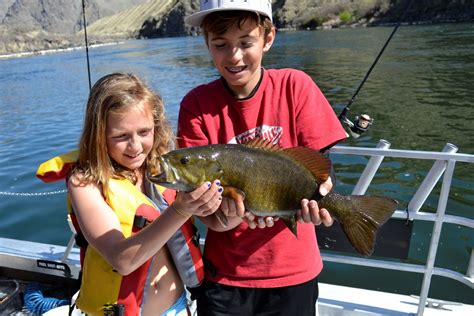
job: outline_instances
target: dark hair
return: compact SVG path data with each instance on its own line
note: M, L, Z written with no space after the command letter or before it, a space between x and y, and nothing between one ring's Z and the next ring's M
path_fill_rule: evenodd
M206 42L207 44L208 38L208 34L212 32L218 35L222 35L229 29L234 26L236 26L240 29L245 22L249 20L254 22L260 27L264 30L264 37L266 37L271 31L274 26L270 19L268 17L252 11L236 10L232 10L230 11L219 11L211 13L204 19L201 25L201 28L204 34Z

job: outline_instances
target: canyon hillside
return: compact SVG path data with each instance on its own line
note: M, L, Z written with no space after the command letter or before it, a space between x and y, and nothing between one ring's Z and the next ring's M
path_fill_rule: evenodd
M88 38L91 44L134 38L149 38L197 34L200 30L191 28L184 23L184 17L198 10L200 0L45 0L1 0L0 5L0 54L6 54L72 47L83 45L84 37L83 2L84 4ZM403 20L407 23L433 23L474 21L474 0L292 0L273 0L273 20L278 29L311 29L353 26L372 26L396 23L403 14L408 4L412 3Z

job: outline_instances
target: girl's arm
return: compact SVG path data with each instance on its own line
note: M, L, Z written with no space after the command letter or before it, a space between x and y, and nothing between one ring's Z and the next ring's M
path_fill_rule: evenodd
M214 182L209 188L207 182L195 190L189 193L178 193L175 202L162 213L158 219L154 221L139 232L127 238L123 235L119 221L115 213L105 201L98 186L94 184L79 185L72 176L68 183L72 205L83 235L91 246L95 248L116 271L123 275L127 275L135 270L162 248L173 234L189 219L191 215L206 216L216 211L221 201L221 195L218 191L218 187Z

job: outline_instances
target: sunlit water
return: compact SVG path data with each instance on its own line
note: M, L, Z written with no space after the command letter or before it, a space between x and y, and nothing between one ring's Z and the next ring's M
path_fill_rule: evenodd
M66 223L64 183L44 184L35 177L36 168L41 162L76 147L80 131L89 87L85 51L79 50L34 57L0 60L0 237L14 238L65 245L71 235ZM474 106L474 24L448 24L430 26L400 27L353 104L349 113L351 117L364 112L369 113L375 120L371 130L357 140L347 140L344 145L374 147L380 139L388 140L397 149L440 151L447 142L459 146L459 152L474 154ZM294 67L304 70L311 75L339 114L357 88L393 28L380 27L307 32L280 32L272 49L264 58L264 66L268 68ZM105 74L116 71L129 71L137 73L165 98L169 118L175 126L180 100L190 88L218 77L200 36L130 41L117 45L90 49L92 83ZM422 276L340 266L328 263L321 277L322 281L366 286L389 291L418 294ZM404 209L433 162L388 159L368 193L394 195L400 202L400 209ZM473 243L473 232L456 225L445 225L436 264L465 273ZM474 166L458 163L446 213L474 217ZM334 157L339 190L349 194L367 159L343 158ZM431 296L474 303L472 290L453 281L434 277ZM425 261L430 240L431 224L415 224L408 262L421 263ZM423 211L436 211L438 195L432 194L423 207ZM62 191L58 194L47 194L54 191Z

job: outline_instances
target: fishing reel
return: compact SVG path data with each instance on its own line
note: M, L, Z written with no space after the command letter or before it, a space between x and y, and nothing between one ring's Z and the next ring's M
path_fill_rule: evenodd
M358 138L372 125L373 121L373 119L367 114L361 114L360 116L356 116L353 123L346 115L341 115L340 119L342 123L348 126L349 128L350 135L354 138Z

